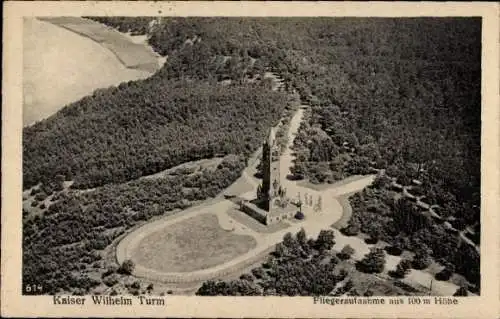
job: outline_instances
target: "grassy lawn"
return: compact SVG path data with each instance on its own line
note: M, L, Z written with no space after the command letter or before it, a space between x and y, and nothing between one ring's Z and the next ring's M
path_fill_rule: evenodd
M250 236L236 235L222 229L219 225L217 216L213 214L203 214L174 224L143 239L136 247L133 258L136 263L152 269L169 272L189 272L209 268L225 262L247 252L256 246L256 240Z
M286 229L290 225L285 222L281 221L278 223L269 225L265 225L256 220L238 209L234 208L235 209L231 209L227 212L229 216L238 222L251 229L256 232L263 233L272 233L281 230Z

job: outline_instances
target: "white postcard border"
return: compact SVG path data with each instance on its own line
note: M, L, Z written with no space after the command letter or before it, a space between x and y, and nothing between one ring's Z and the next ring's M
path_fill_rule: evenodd
M11 1L4 4L4 38L2 128L2 224L1 304L2 316L86 317L93 316L128 317L334 317L385 317L493 318L499 316L499 262L498 253L500 249L498 231L499 222L498 213L500 176L499 171L499 49L499 7L497 3L433 2L345 2L341 3L317 2L133 2L118 1L86 2L23 2ZM21 296L21 262L22 258L21 233L22 148L21 144L22 124L22 17L27 16L80 16L84 15L164 16L376 16L380 17L451 16L481 16L483 21L482 128L482 159L481 172L482 186L481 297L458 298L458 305L341 305L315 304L312 297L195 297L167 296L165 307L140 306L97 306L90 302L83 306L54 306L53 296Z

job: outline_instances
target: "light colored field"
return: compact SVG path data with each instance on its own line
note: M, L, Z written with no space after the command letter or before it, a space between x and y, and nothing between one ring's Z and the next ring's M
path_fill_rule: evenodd
M256 241L253 237L246 235L237 235L221 228L216 215L208 213L197 216L178 222L145 237L136 247L133 253L133 260L137 263L152 269L169 272L186 272L204 269L217 265L247 252L256 246Z
M355 181L362 180L366 178L366 176L362 175L354 175L346 178L340 181L330 184L314 184L306 180L304 180L297 182L298 185L305 188L309 188L313 190L320 191L324 191L331 188L335 188Z
M130 69L124 66L111 51L94 41L48 22L35 19L24 19L23 54L23 125L26 126L45 118L51 115L66 105L92 93L95 89L108 87L126 81L149 77L152 72L136 69Z
M115 54L118 59L128 68L134 68L154 72L158 69L159 65L156 53L144 42L139 42L145 38L135 39L112 28L92 20L79 17L46 17L41 19L64 28L88 38L98 43L102 46L108 49Z
M140 177L140 179L154 179L163 178L170 175L175 175L175 171L179 171L188 170L193 172L190 174L200 171L204 169L214 169L222 162L224 158L220 157L214 157L216 158L205 159L194 161L186 162L176 166L157 173Z

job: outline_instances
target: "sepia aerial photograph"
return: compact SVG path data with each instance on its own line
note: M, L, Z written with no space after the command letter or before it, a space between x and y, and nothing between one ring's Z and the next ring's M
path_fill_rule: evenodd
M117 302L107 296L136 297L149 305L162 300L159 296L334 296L348 298L358 296L480 296L481 180L481 81L482 17L272 17L63 16L23 18L22 241L22 295L93 295L96 302Z

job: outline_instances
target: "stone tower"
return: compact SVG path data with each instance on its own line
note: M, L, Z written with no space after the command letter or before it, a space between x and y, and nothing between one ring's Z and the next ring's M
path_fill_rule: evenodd
M264 208L269 211L272 209L272 202L275 195L276 191L279 187L280 182L279 169L279 162L273 160L273 154L277 154L276 153L275 133L274 128L271 128L269 135L267 139L263 144L262 159L262 168L263 176L262 187L261 192L263 196L262 200L264 201Z

